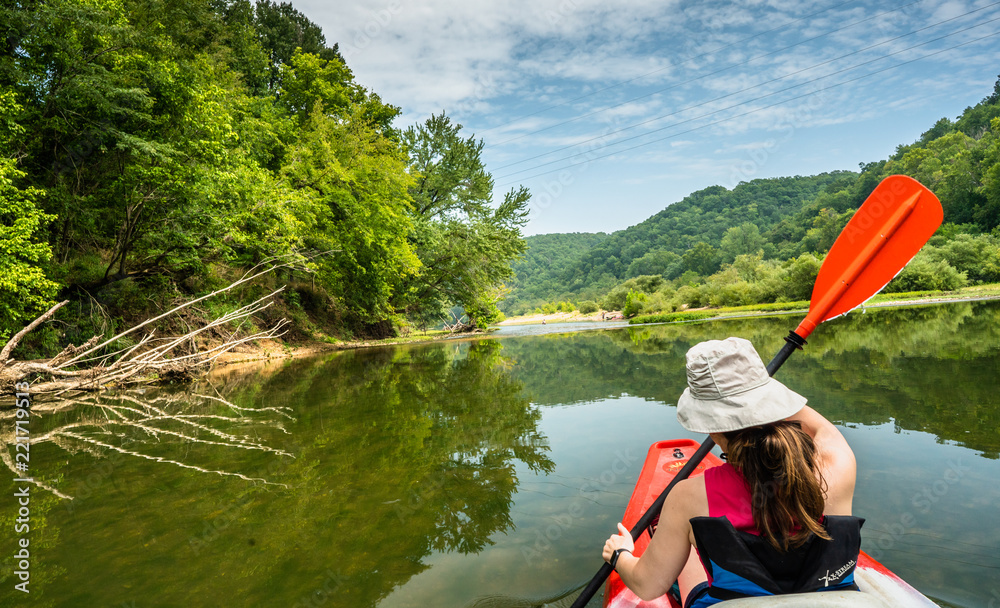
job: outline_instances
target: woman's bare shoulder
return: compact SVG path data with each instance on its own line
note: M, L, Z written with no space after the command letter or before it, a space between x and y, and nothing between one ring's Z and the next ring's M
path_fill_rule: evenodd
M708 516L708 510L707 495L703 476L698 476L680 481L673 489L664 502L663 512L671 512L686 520L696 516Z

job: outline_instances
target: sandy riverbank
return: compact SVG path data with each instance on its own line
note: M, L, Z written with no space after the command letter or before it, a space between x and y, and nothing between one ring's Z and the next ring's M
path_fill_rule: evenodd
M571 312L560 312L549 314L535 314L518 316L507 319L497 324L499 326L551 323L580 322L590 321L595 322L617 320L621 320L623 317L621 311L601 312L589 314L584 314L577 311Z
M465 340L489 337L489 332L476 332L455 334L441 330L425 332L413 332L409 335L380 340L364 340L327 342L318 340L299 344L289 344L274 340L264 340L254 344L244 344L216 359L216 367L308 356L344 350L384 346L425 343L446 340ZM579 322L597 322L623 319L620 311L604 312L605 320L600 312L586 315L574 310L571 314L563 312L552 314L526 315L509 319L497 324L501 326Z

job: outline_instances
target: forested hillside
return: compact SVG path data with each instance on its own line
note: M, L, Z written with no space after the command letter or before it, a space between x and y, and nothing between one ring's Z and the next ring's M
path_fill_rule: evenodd
M174 302L224 286L254 266L279 260L286 267L253 290L234 296L233 305L280 283L288 286L275 313L292 316L297 333L315 336L388 335L407 325L434 322L452 305L462 306L479 325L495 319L503 282L511 278L510 263L522 250L527 190L511 190L502 201L492 202L493 180L481 161L482 145L442 114L410 128L395 124L400 109L356 83L336 44L326 41L319 27L287 3L212 0L89 2L54 0L5 2L0 9L4 30L0 67L0 343L58 299L71 299L51 328L35 333L28 352L50 352L60 344L80 341L168 309ZM219 311L201 310L208 319Z
M943 202L945 223L930 244L890 286L894 290L949 289L972 283L1000 281L1000 80L991 94L953 120L943 118L911 145L900 145L890 159L860 164L861 172L837 172L815 176L752 180L729 190L717 185L695 192L638 225L614 233L591 247L584 244L585 235L577 235L576 259L564 258L544 271L521 274L504 310L521 315L548 302L597 300L605 309L621 309L632 291L630 313L677 308L681 306L749 304L806 298L820 261L855 210L884 177L896 173L912 176L931 188ZM528 238L529 253L536 240L547 234Z
M572 270L581 257L591 249L604 241L609 235L605 233L558 233L531 236L525 239L527 248L524 254L512 266L517 277L507 285L512 290L501 306L504 310L533 308L536 302L544 302L552 298L552 294L556 294L566 291L561 277Z
M546 252L552 248L548 237L558 237L564 254L553 258L558 263L524 265L523 260L514 266L517 276L514 290L502 306L517 315L549 301L563 300L596 299L623 280L644 275L661 275L674 278L690 270L706 276L717 270L721 259L732 261L738 253L764 248L769 257L791 254L795 247L778 237L782 250L765 238L765 233L776 228L786 218L801 213L821 192L836 191L858 178L856 173L839 172L810 177L792 177L753 181L739 185L731 191L717 185L694 193L638 224L595 241L590 234L542 235L527 237L528 257L537 247ZM738 239L733 234L723 243L727 230L740 225ZM550 257L543 254L538 257L544 260Z

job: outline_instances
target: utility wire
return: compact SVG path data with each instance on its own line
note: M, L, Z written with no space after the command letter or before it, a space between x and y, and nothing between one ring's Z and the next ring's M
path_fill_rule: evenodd
M796 100L800 99L894 69L964 46L1000 35L1000 31L964 42L948 48L936 51L915 59L910 60L807 93L745 112L741 114L722 119L654 140L646 142L607 154L529 176L521 180L500 184L501 188L527 180L564 170L576 166L588 164L596 160L624 152L633 150L705 128L730 121Z
M697 59L713 54L731 47L754 39L764 35L778 31L801 21L857 1L858 0L849 0L788 22L780 26L731 43L686 59L680 63L669 65L605 87L548 107L521 116L512 120L484 130L483 133L490 132L515 123L519 121L569 104L624 85L661 72L674 67L679 67ZM917 0L901 8L924 1L925 0Z
M616 104L595 110L590 112L547 127L519 135L497 143L488 145L487 148L493 148L576 121L602 112L621 107L628 104L720 73L736 67L746 65L758 59L764 58L845 30L866 22L906 8L925 0L917 0L892 10L886 11L796 43L746 60L688 80L680 82ZM602 91L634 81L634 79L600 90ZM570 103L586 96L573 99L560 106ZM646 76L656 72L652 72L643 76Z
M666 114L655 117L597 136L498 167L494 170L498 171L583 145L593 141L603 139L680 113L692 109L776 82L816 68L910 36L1000 4L1000 1L949 19L938 22L896 37L888 39L852 52L813 65L755 85L702 102L696 103ZM909 48L915 48L990 22L989 21L975 25ZM517 174L523 170L500 176L504 178ZM866 64L862 63L855 67Z

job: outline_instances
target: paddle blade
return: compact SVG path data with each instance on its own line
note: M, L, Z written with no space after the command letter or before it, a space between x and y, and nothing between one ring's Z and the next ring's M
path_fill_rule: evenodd
M794 332L803 338L807 337L818 324L856 308L877 293L900 272L939 227L943 219L943 211L940 202L932 192L914 179L901 175L893 175L884 179L869 196L847 224L831 248L820 270L814 287L808 315Z

